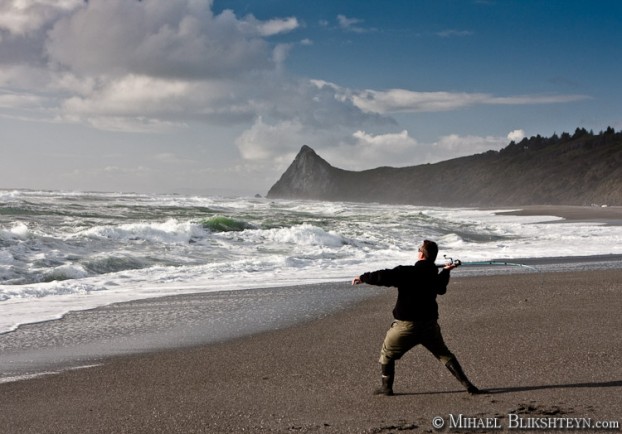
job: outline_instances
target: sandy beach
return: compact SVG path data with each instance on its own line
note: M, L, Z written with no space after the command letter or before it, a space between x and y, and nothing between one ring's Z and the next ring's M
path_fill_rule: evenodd
M519 416L527 423L534 418L589 418L593 421L622 421L622 319L620 313L622 270L599 270L567 273L528 273L503 276L461 277L455 271L447 295L440 298L441 324L447 342L474 383L492 393L471 397L438 361L422 348L414 349L397 364L395 397L373 396L372 392L379 382L377 358L382 339L390 322L395 293L390 288L347 309L297 325L214 344L108 359L98 366L27 380L0 384L0 431L8 433L54 433L327 432L342 433L435 432L433 418L442 417L448 428L450 415L492 419L504 429ZM343 282L335 285L335 291L357 291ZM468 432L490 432L479 427Z

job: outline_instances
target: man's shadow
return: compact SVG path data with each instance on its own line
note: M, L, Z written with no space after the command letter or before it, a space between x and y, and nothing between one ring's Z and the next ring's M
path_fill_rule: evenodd
M490 394L497 394L517 392L540 390L553 389L582 388L599 388L618 387L622 387L622 380L616 380L618 381L598 382L581 383L561 384L540 385L534 386L525 386L502 388L487 388Z
M599 388L622 387L622 380L615 381L581 383L563 384L538 385L534 386L505 387L493 388L483 388L487 391L481 396L489 395L509 393L529 391L553 389L584 388ZM395 393L395 395L433 395L442 394L465 393L465 390L452 390L439 392L435 391L431 392L415 392Z

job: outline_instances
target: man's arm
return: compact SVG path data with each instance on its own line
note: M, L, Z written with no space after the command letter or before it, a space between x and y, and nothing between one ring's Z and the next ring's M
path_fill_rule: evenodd
M437 285L437 294L442 295L446 293L447 287L450 277L450 271L462 264L460 260L453 261L453 260L446 264L441 271L438 276Z
M442 295L446 293L447 288L450 278L450 270L456 267L445 267L440 272L437 277L437 286L436 290L437 294Z
M391 269L380 270L371 272L367 272L359 276L356 276L352 281L352 285L356 285L361 283L365 283L378 286L387 286L389 287L398 286L400 275L400 267L398 267Z

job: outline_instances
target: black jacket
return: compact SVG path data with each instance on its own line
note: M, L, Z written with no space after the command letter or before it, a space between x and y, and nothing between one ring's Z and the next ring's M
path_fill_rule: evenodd
M361 281L373 285L397 287L398 295L396 304L393 313L395 319L406 321L425 321L438 319L438 306L436 300L437 294L445 294L450 275L449 270L444 269L439 273L434 261L420 260L413 266L399 266L395 268L368 272L360 276Z

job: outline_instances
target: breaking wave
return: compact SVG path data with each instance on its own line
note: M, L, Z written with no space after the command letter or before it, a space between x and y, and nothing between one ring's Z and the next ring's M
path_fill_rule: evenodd
M252 228L254 227L252 225L244 221L231 218L223 216L216 216L203 220L201 223L204 228L212 232L237 232Z

